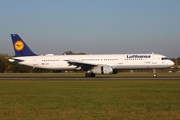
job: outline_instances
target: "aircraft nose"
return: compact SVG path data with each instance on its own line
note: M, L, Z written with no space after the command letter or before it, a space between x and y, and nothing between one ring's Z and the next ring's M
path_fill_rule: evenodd
M170 60L169 63L169 65L173 66L174 64L174 62Z

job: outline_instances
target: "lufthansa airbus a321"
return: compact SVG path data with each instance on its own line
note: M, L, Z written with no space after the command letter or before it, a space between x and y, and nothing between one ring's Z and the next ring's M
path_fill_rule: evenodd
M55 55L51 54L43 55L38 55L33 52L19 36L18 34L11 34L11 36L15 53L15 57L13 57L8 61L24 65L33 67L34 68L38 68L56 70L85 70L86 72L85 77L95 77L96 74L117 74L119 70L124 69L122 70L129 69L131 70L136 69L151 69L155 72L153 72L153 76L157 76L156 75L155 69L163 68L167 68L173 66L174 62L168 59L166 56L152 53L153 54L105 54L85 55Z

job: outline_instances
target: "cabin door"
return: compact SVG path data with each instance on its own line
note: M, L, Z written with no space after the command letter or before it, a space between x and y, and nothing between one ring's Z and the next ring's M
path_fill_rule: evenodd
M123 64L123 62L122 58L120 58L119 57L118 62L119 65Z
M157 64L157 58L155 58L152 54L152 64L155 65Z
M33 68L37 68L38 66L38 61L37 60L39 59L34 58L33 61Z

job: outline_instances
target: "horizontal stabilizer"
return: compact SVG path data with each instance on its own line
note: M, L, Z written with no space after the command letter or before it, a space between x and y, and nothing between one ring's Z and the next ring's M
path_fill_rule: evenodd
M15 63L23 62L25 60L17 59L9 59L9 62L17 62Z

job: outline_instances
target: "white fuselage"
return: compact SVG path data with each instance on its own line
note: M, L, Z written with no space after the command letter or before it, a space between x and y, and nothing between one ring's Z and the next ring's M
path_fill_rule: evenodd
M13 57L13 59L16 59L21 60L23 61L18 63L21 64L34 67L35 68L39 68L57 70L71 70L76 69L76 66L71 65L70 67L67 61L68 60L72 60L86 63L91 64L102 65L106 65L110 66L114 69L148 69L165 68L170 67L175 64L170 60L166 59L166 56L165 56L158 54L105 54L97 55L99 54L95 55L53 55L37 56L17 57Z

